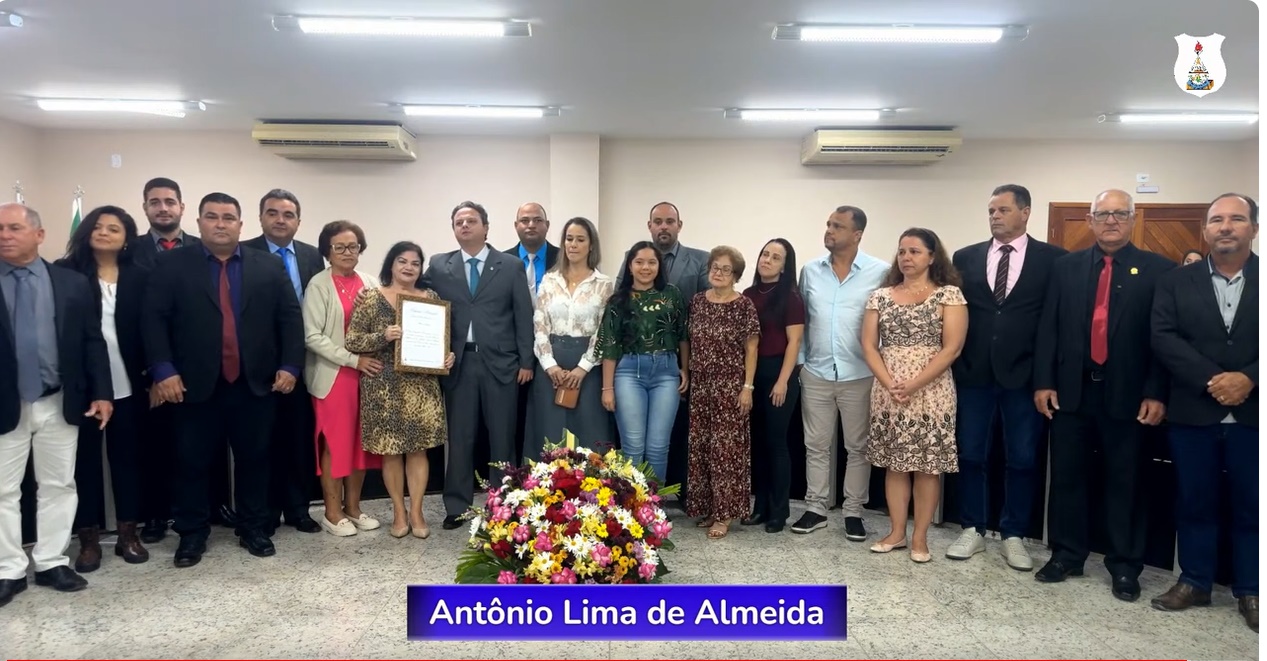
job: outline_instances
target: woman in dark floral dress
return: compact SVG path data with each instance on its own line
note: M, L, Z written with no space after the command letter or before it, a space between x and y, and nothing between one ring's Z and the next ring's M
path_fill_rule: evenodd
M741 254L732 247L722 246L711 250L709 265L710 290L696 294L690 305L689 328L693 342L690 365L692 388L690 403L688 446L687 514L693 517L703 517L697 525L708 528L709 539L720 539L727 535L731 520L748 514L751 482L750 463L751 432L749 416L752 408L760 324L754 303L734 289L734 285L743 273L745 265Z
M940 474L958 472L956 437L956 396L950 368L962 349L967 331L967 304L958 286L959 277L936 233L915 227L902 234L894 263L880 288L873 292L866 305L862 331L863 356L876 377L871 396L871 423L867 457L874 466L887 468L885 493L892 527L888 535L871 547L872 552L885 553L907 546L907 513L913 490L915 523L910 543L910 559L922 563L931 559L926 536L940 496Z

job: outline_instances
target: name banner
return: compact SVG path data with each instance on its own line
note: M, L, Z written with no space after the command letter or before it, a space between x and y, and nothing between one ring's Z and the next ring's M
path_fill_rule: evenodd
M781 641L810 640L846 640L846 586L805 585L656 585L416 585L408 587L408 635L411 640L746 640Z

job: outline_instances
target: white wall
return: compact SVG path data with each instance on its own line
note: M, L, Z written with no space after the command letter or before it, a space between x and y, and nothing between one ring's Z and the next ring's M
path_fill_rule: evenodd
M41 134L35 129L0 119L0 202L10 202L15 200L15 193L12 188L17 181L21 181L25 198L33 204L40 194L39 163L37 145Z
M706 249L725 242L753 257L767 239L780 235L794 242L802 261L821 254L821 234L828 213L841 203L862 207L871 219L862 249L887 260L902 230L918 224L935 230L952 249L987 237L986 204L991 188L1004 182L1025 184L1035 194L1031 234L1045 239L1048 202L1085 202L1107 187L1134 188L1136 172L1147 172L1162 192L1137 196L1137 202L1204 202L1230 189L1258 196L1258 150L1256 142L970 142L944 162L926 167L803 167L796 140L674 141L599 139L594 136L558 136L538 138L422 137L417 163L290 161L257 149L246 132L189 132L41 131L0 123L0 187L21 176L31 202L45 215L48 232L46 256L56 257L67 238L70 200L76 184L86 189L85 209L110 202L131 210L142 225L141 186L152 176L170 176L182 184L188 206L183 226L194 231L197 199L213 189L229 193L244 202L245 239L257 234L255 208L261 195L274 186L294 191L304 206L300 238L313 243L324 222L350 218L365 227L371 247L363 265L372 272L392 241L417 240L429 254L456 248L447 222L452 206L468 197L487 205L491 215L490 242L501 249L514 244L513 215L520 203L539 200L551 214L553 242L568 217L584 213L599 223L604 250L602 270L614 274L626 247L648 236L645 225L650 205L666 199L678 204L684 218L683 243ZM111 154L122 156L122 168L111 168ZM27 184L32 161L38 162L37 176Z

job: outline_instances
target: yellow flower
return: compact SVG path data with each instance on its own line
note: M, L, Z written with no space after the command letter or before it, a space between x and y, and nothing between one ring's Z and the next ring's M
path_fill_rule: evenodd
M591 477L587 477L581 482L580 489L583 491L590 491L598 489L601 484L598 479Z
M599 506L609 506L613 493L611 489L606 487L604 487L599 490L597 497L597 502Z
M546 487L538 486L531 491L533 497L538 498L544 498L550 495L550 491L545 488Z
M636 522L632 522L628 528L631 535L635 538L641 539L644 532L642 526Z
M625 550L628 554L633 552L633 546L632 542L630 542L625 544Z

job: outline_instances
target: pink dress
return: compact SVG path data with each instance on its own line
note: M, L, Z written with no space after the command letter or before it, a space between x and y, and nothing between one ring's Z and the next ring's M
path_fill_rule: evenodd
M347 477L354 471L381 468L381 457L363 451L360 434L359 405L359 372L353 368L341 366L331 389L325 399L313 397L316 429L317 474L321 476L320 445L323 435L331 455L331 478L336 479ZM351 319L355 300L364 283L357 275L342 276L331 274L343 309L345 333Z

